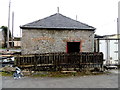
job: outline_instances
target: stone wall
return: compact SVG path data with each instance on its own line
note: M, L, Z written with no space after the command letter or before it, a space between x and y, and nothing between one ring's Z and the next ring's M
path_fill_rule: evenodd
M94 31L78 30L53 30L41 29L43 30L37 29L30 29L32 30L24 29L22 35L23 35L22 38L22 54L27 54L44 53L49 53L62 52L66 52L67 41L68 42L81 42L81 52L92 52L94 47Z

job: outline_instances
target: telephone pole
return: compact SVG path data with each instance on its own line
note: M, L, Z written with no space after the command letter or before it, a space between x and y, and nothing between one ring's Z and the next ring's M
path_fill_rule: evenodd
M117 23L118 27L117 28L118 40L118 55L119 65L120 63L120 39L119 41L120 37L120 0L118 3L118 18Z
M8 14L8 23L7 36L7 48L8 50L10 46L9 43L9 36L10 24L10 13L11 1L9 1L9 5Z
M12 12L12 49L14 46L13 40L13 36L14 26L14 12Z

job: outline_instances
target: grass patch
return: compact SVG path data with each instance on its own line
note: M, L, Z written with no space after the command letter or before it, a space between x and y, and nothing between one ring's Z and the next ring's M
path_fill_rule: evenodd
M0 49L6 49L8 48L2 47L0 47Z
M101 75L106 73L104 72L93 72L95 73L91 72L87 73L89 72L70 72L66 73L58 72L37 72L35 73L34 73L30 76L33 77L54 77L59 78L63 77L61 78L68 77L81 76L95 75Z
M69 73L70 74L66 73L56 72L49 72L49 77L68 77L72 75Z
M30 76L35 77L47 77L49 75L47 74L42 74L38 72L38 73L33 74Z
M0 76L13 76L13 72L7 72L3 71L5 72L0 72Z
M61 72L56 72L58 71L54 72L50 72L42 71L38 71L40 72L35 72L28 76L33 77L50 77L61 78L68 77L81 76L95 75L109 74L107 73L109 72L83 72L85 71L81 72L63 72L65 73ZM2 71L4 72L0 72L0 76L13 76L13 73L15 72L10 71L12 72ZM25 74L24 76L26 76Z

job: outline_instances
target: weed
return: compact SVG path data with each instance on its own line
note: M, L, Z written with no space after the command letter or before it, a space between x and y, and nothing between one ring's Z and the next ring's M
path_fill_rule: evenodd
M12 76L13 74L13 72L9 72L3 71L5 72L0 72L0 76Z

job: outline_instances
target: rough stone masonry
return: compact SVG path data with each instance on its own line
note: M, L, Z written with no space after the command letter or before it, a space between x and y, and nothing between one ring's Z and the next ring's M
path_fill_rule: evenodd
M83 30L53 30L41 29L43 30L33 29L29 30L25 29L27 30L23 30L22 43L22 54L33 54L38 53L36 54L41 53L49 53L62 52L66 52L67 44L67 42L80 42L80 52L92 52L94 47L94 32Z

